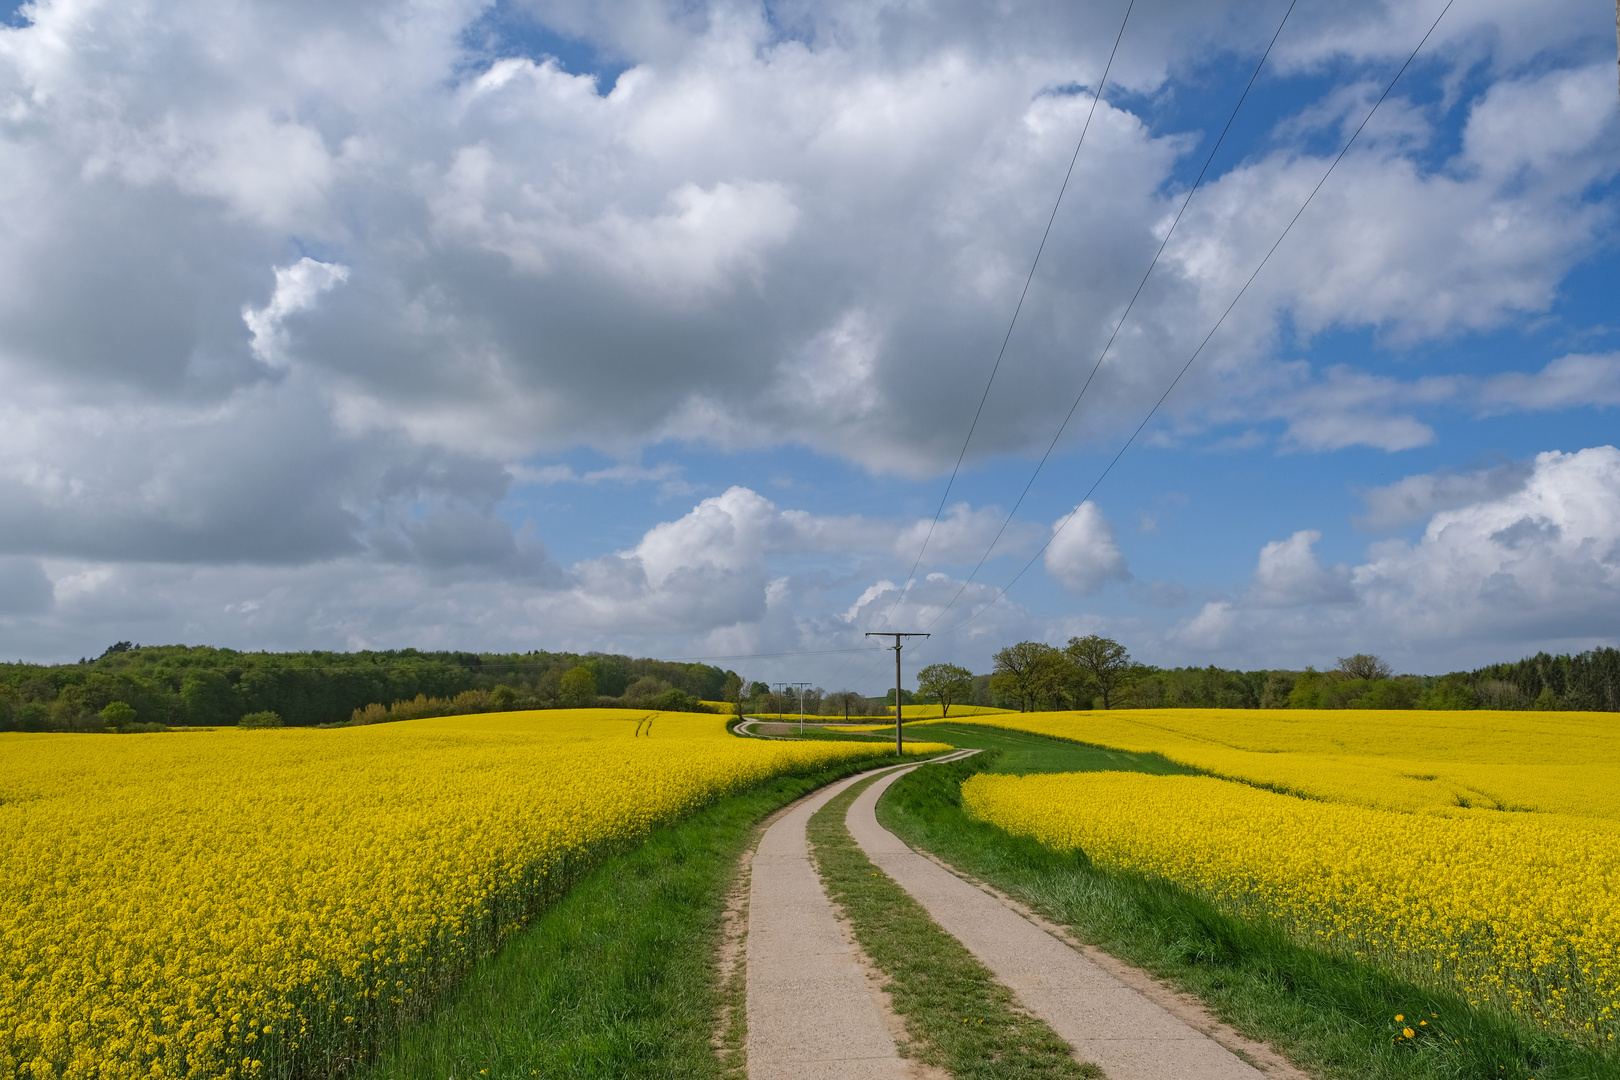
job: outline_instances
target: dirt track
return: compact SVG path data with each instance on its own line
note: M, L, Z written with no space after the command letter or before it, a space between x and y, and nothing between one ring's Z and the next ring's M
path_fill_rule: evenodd
M810 815L862 778L887 773L854 801L846 820L853 836L871 860L917 900L943 929L957 937L1029 1009L1070 1044L1079 1059L1098 1063L1112 1080L1308 1080L1266 1046L1248 1041L1207 1015L1197 1004L1104 956L1093 958L992 891L975 885L910 849L876 822L875 805L889 784L921 764L876 770L834 783L801 801L766 830L752 864L747 938L747 1072L750 1080L915 1079L914 1065L898 1055L891 1029L893 1018L866 961L840 923L812 864L806 828Z

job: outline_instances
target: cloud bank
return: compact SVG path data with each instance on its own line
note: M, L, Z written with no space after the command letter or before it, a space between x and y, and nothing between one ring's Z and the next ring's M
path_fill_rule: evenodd
M1620 449L1604 446L1569 452L1540 453L1527 468L1505 467L1470 476L1415 476L1374 494L1368 505L1401 518L1426 503L1435 509L1419 539L1377 541L1361 565L1322 567L1312 549L1322 534L1309 529L1263 547L1250 585L1235 598L1210 602L1171 633L1184 645L1264 664L1260 654L1287 640L1298 664L1345 649L1384 653L1394 657L1478 655L1482 649L1579 650L1613 641L1620 609Z
M1094 102L1116 13L1066 5L616 3L363 0L339 6L38 0L0 35L0 380L0 641L31 656L73 656L98 639L224 636L240 644L613 645L690 649L836 640L904 577L928 524L778 508L750 488L692 482L682 464L640 465L652 445L723 455L801 448L882 478L934 479L954 462L1082 122L1097 105L1087 144L966 459L970 468L1044 450L1179 206L1207 133L1174 111L1215 66L1253 60L1281 10L1174 2L1131 24L1109 94ZM1609 31L1590 5L1561 0L1527 9L1457 8L1167 407L1168 440L1265 425L1286 452L1432 446L1438 413L1479 417L1620 403L1620 363L1612 352L1577 352L1528 371L1432 373L1408 380L1300 358L1314 339L1348 330L1403 349L1502 327L1548 311L1572 268L1610 243L1617 151ZM1266 83L1293 104L1210 174L1073 421L1068 448L1118 441L1166 387L1424 27L1409 5L1360 3L1301 13L1280 39ZM1489 559L1426 540L1347 571L1318 567L1302 532L1268 553L1249 590L1183 639L1220 643L1219 619L1320 607L1398 615L1398 579ZM511 511L515 490L600 490L645 482L693 510L646 528L640 543L561 566L550 555L558 524ZM1568 541L1585 526L1541 508L1494 528L1521 560L1491 579L1546 625L1564 599ZM1089 605L1132 576L1114 526L1089 502L1043 557L1047 579ZM903 608L927 620L1001 525L988 500L949 508ZM1520 475L1440 478L1368 497L1368 527L1383 529L1517 496ZM1015 521L997 553L1030 553L1049 532ZM587 448L611 463L582 469L553 459Z

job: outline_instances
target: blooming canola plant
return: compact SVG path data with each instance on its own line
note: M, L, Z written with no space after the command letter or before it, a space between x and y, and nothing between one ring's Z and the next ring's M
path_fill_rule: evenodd
M1098 865L1169 879L1243 916L1275 919L1300 941L1353 953L1412 978L1457 989L1474 1002L1501 1007L1585 1042L1612 1044L1620 1030L1620 783L1620 734L1610 714L1245 711L1156 710L1109 713L1003 714L972 722L1021 729L1134 752L1154 752L1215 775L1165 776L1113 772L1020 776L980 774L963 785L964 806L982 819L1060 850L1082 850Z
M251 1077L338 1072L571 885L585 869L704 804L781 774L810 772L873 754L870 744L738 740L712 715L582 710L478 715L329 730L212 731L134 735L0 735L0 1075L33 1077ZM918 742L916 754L946 749Z

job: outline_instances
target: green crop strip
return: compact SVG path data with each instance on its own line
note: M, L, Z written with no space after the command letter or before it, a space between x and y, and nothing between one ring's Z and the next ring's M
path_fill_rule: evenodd
M1019 1010L1012 994L953 937L942 930L908 894L873 865L853 840L844 822L849 805L871 781L865 781L840 794L810 819L809 834L817 865L830 897L850 922L857 941L870 960L889 979L886 990L912 1041L902 1052L948 1071L959 1080L1058 1080L1102 1077L1100 1068L1075 1061L1067 1044L1040 1020Z

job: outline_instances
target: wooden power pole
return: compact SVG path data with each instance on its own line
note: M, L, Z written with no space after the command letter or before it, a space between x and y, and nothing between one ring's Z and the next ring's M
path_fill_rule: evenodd
M799 714L799 733L802 737L804 725L804 697L805 689L812 684L805 682L798 682L791 685L797 688L798 692Z
M913 632L867 632L865 636L877 636L892 637L896 640L892 648L896 655L895 709L896 733L896 748L897 756L903 754L903 734L901 658L902 638L912 636L930 637L929 633Z

